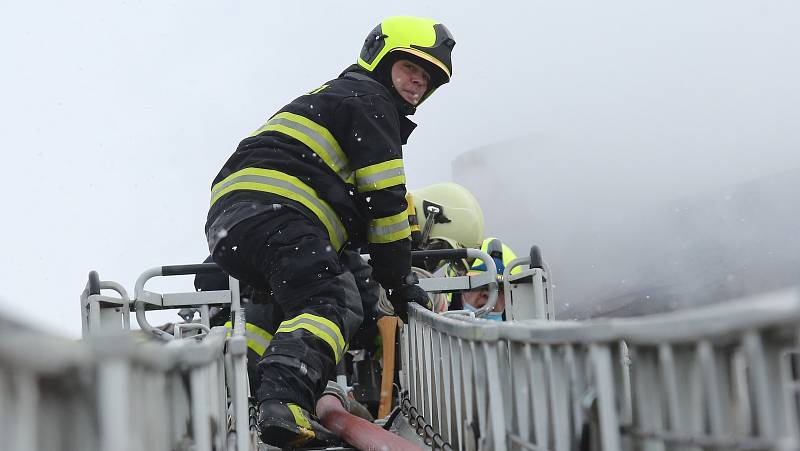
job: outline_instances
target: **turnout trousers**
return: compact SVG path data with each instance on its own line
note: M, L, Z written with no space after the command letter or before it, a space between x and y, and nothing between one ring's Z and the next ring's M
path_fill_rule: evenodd
M350 341L361 325L364 315L360 291L374 292L377 286L369 277L369 268L356 252L346 251L339 254L331 245L326 230L300 212L288 207L282 207L245 220L234 226L212 251L212 258L224 271L242 282L269 293L275 305L273 313L282 317L259 364L261 383L257 393L258 402L273 400L296 403L310 412L314 412L316 400L321 396L328 380L334 377L336 365L341 361ZM360 279L358 285L352 269L356 269Z

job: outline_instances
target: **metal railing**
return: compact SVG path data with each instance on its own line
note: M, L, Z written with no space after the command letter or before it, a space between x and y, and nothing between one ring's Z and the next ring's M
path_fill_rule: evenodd
M31 330L22 329L0 333L0 403L3 444L0 448L19 451L70 450L80 451L99 450L209 450L236 449L228 444L227 407L224 379L226 328L213 328L203 339L192 339L168 344L141 342L141 338L131 334L95 336L79 342L48 337Z
M506 314L509 320L514 321L533 319L555 320L555 306L551 270L544 259L538 246L532 246L528 256L513 260L504 269L503 278L504 290L508 295L506 301ZM516 268L520 268L519 272L511 274Z
M3 449L22 450L191 450L195 451L256 449L256 443L250 420L246 363L247 345L244 328L244 313L239 302L238 281L230 279L229 290L204 292L156 293L145 288L153 278L217 271L216 264L160 266L147 270L137 279L132 300L123 286L115 282L101 280L96 272L90 273L88 282L80 297L83 340L79 342L50 337L24 327L3 328L0 341L0 410L6 412L0 421ZM491 290L491 302L477 313L455 312L481 317L493 307L498 290L493 259L479 250L459 250L456 257L480 258L487 263L488 272L477 276L424 281L431 291L460 291L486 286ZM200 322L177 323L168 331L150 325L146 315L149 310L178 309L194 307L200 314ZM234 319L232 332L220 327L210 328L210 305L229 305ZM133 308L140 331L132 331L130 318Z
M80 342L49 337L24 327L0 328L0 438L0 449L19 451L70 450L169 451L255 450L256 442L249 420L246 360L247 345L244 333L244 315L239 303L238 283L232 278L229 290L200 293L154 293L144 289L146 282L155 277L218 271L214 264L159 267L146 271L137 282L133 301L119 284L102 280L93 272L81 297L82 319L84 339ZM151 326L146 320L145 310L181 308L185 306L197 307L201 314L201 321L173 325L172 333ZM223 327L209 327L209 304L229 304L234 318L232 331ZM130 331L130 305L135 305L140 332ZM100 293L104 290L114 292L117 296Z
M441 316L413 305L403 335L403 374L401 381L408 403L451 449L478 450L729 450L800 450L798 411L800 404L800 368L797 349L800 330L800 294L794 290L710 307L631 319L608 319L583 322L543 321L500 323L460 316Z
M800 352L800 294L795 290L698 309L645 317L578 322L554 321L551 279L547 265L533 254L507 266L503 281L511 321L501 323L480 319L481 313L457 312L439 316L412 304L401 342L401 410L435 449L494 450L752 450L800 450ZM0 448L18 451L70 450L254 450L256 445L247 404L246 340L237 282L232 279L229 291L156 294L144 288L151 278L215 270L212 264L152 268L138 279L132 301L120 285L92 275L81 297L84 340L79 342L55 338L0 320ZM450 257L486 260L489 271L481 275L420 280L421 286L431 292L462 291L485 287L496 296L498 288L491 257L473 249ZM188 306L197 307L201 322L175 325L171 333L148 324L146 312L155 309L174 309ZM209 305L231 305L233 330L209 326ZM131 305L142 331L130 332ZM524 266L519 274L509 274L515 266Z

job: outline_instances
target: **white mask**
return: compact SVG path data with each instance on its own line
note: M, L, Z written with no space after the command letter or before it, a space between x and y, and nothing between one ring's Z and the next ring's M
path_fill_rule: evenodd
M501 312L489 312L485 319L494 321L498 321L502 322L503 320L503 313Z
M489 312L483 319L494 321L503 321L502 314L504 313L500 312ZM463 306L464 310L471 312L477 312L479 309L467 303L464 303Z

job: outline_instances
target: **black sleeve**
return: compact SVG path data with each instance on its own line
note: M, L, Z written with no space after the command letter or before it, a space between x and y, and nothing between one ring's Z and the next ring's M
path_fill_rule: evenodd
M195 275L194 284L196 291L208 291L227 290L229 287L228 275L221 271L210 273L201 273ZM213 261L211 256L208 256L202 263L212 263Z
M390 244L371 244L369 249L371 259L370 263L373 268L373 276L385 289L392 289L402 285L405 281L405 277L411 270L411 240L404 240Z
M340 112L348 119L344 128L339 131L342 147L346 152L355 175L356 201L363 214L368 219L367 234L375 277L384 287L391 288L401 284L404 276L410 272L410 238L411 232L408 221L405 180L402 156L402 145L398 113L393 103L380 95L367 95L345 99L340 107Z

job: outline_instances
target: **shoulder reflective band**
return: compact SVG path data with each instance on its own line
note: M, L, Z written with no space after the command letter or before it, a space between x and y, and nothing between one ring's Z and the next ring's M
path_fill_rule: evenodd
M248 347L261 356L263 355L273 336L263 329L251 323L245 323L245 334L247 341ZM232 329L232 323L228 320L223 326L229 329ZM230 336L231 332L228 332L228 336Z
M333 351L336 363L338 363L345 350L345 342L339 327L331 321L323 317L306 313L304 313L281 323L276 333L288 333L300 329L304 329L327 343Z
M378 190L397 185L405 184L405 179L402 159L394 159L355 170L356 187L359 192L365 192Z
M274 131L282 133L298 140L308 147L326 163L346 183L353 183L353 174L349 166L349 161L338 143L333 136L326 128L307 118L293 113L281 112L272 117L269 121L250 135L254 136L266 131Z
M299 202L313 212L325 226L333 245L338 252L347 240L347 234L341 221L329 204L318 197L316 191L297 178L278 171L259 168L245 168L230 175L212 187L211 206L224 195L234 190L251 190L272 193Z
M405 210L397 214L387 217L374 219L370 221L368 233L368 239L370 243L387 243L397 241L409 237L411 233L406 212Z

